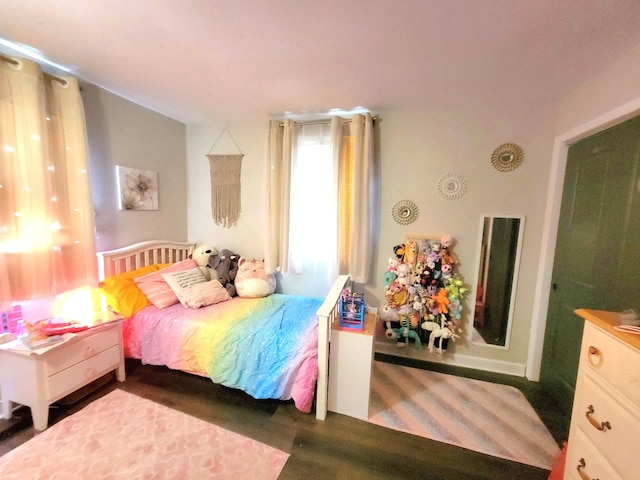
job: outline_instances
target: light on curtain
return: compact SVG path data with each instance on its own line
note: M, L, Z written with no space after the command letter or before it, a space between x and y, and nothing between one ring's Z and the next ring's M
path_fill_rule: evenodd
M49 297L72 288L97 283L97 264L95 258L94 227L87 168L87 146L83 105L76 79L68 77L62 79L44 74L36 63L23 59L2 59L0 64L0 302L6 306L10 302Z

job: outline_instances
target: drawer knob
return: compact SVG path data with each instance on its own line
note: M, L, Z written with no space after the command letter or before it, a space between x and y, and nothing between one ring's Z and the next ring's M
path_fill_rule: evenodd
M600 480L598 479L592 479L582 470L586 467L586 463L584 459L585 458L580 458L577 467L577 471L581 479L586 480Z
M588 359L589 363L595 366L597 366L602 363L602 359L601 352L597 347L593 346L589 346L588 349Z
M598 423L592 416L595 411L593 406L589 405L585 414L586 417L589 421L593 427L600 431L604 431L612 429L610 422L608 421Z

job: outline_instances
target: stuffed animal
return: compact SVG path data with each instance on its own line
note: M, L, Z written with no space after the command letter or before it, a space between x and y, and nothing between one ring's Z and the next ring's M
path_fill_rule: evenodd
M398 264L396 275L397 274L396 281L401 285L409 285L410 281L411 269L409 265L405 263Z
M459 298L462 299L467 290L463 285L464 285L463 281L456 277L452 277L447 279L447 283L445 287L448 293L449 299L455 299Z
M436 338L438 339L438 344L437 353L443 354L443 340L458 338L460 337L457 334L447 326L441 327L435 322L427 322L423 323L423 329L425 324L426 323L432 323L437 326L431 330L427 328L430 332L428 347L429 352L433 352L434 350Z
M452 252L452 248L454 240L450 235L442 236L441 243L441 253L442 263L450 264L454 265L459 263L458 257Z
M396 338L395 334L394 329L400 327L400 316L396 310L386 302L379 307L378 312L378 316L380 320L384 323L385 327L385 336L390 339Z
M397 346L401 348L406 347L409 339L413 339L414 341L415 348L420 349L421 347L421 341L416 331L412 328L412 320L410 316L406 315L400 317L400 327L398 328L392 329L393 335L392 337L386 336L389 338L397 338Z
M415 241L407 241L405 248L405 254L404 259L405 263L409 265L412 269L416 266L418 252L417 245Z
M215 271L215 275L211 275L220 282L222 286L226 288L231 297L236 296L237 292L234 282L238 268L239 256L227 249L223 249L219 254L215 254L210 256L207 264L209 268Z
M389 287L393 281L397 278L397 274L396 273L391 271L387 271L384 275L384 279L385 287Z
M447 280L452 278L453 272L453 267L451 264L447 264L443 263L441 269L441 273L442 277L446 282Z
M251 260L241 257L238 264L238 269L235 280L235 286L239 297L255 298L267 296L275 292L276 286L275 276L272 274L267 274L265 270L264 260L256 260L255 258Z
M438 307L439 313L443 314L447 314L448 312L449 299L448 298L446 289L443 288L438 291L436 296L434 298Z
M229 263L229 277L232 283L233 283L237 274L239 261L240 259L240 255L236 254L231 251L227 249L223 249L220 253L220 256L223 263Z
M211 255L218 255L218 251L214 247L207 245L202 245L197 247L190 256L196 263L203 274L207 280L211 280L211 269L208 265L208 262Z
M395 255L398 260L404 261L405 251L405 244L403 243L397 245L393 247L393 250Z
M396 272L397 268L399 262L397 258L390 257L388 260L388 271L392 272Z

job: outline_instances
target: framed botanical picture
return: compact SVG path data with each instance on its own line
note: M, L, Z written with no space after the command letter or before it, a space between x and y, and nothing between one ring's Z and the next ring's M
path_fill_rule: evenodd
M158 197L158 190L157 173L153 171L143 170L128 167L116 166L116 174L118 193L118 206L120 210L159 210Z

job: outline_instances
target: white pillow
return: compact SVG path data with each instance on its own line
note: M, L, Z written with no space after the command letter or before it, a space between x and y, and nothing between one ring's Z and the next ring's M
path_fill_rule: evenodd
M193 285L183 290L182 294L186 305L192 308L198 308L232 299L227 289L223 287L219 281L215 279L209 281Z
M183 306L187 306L185 302L184 295L185 290L192 286L202 283L207 282L207 281L199 267L190 269L177 271L166 273L161 273L161 275L174 293Z

